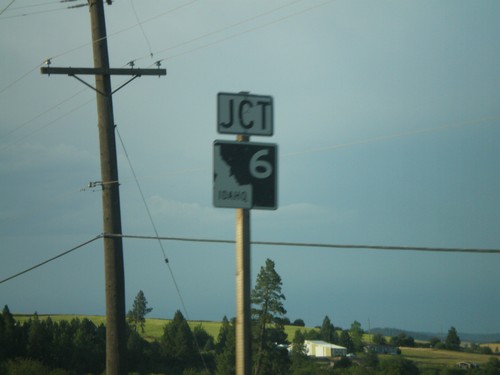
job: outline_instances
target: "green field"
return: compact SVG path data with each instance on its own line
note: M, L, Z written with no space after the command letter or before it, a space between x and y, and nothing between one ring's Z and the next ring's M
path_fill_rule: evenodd
M493 355L487 355L471 353L453 351L424 348L403 348L401 350L403 356L408 359L416 363L419 368L432 368L455 367L458 362L467 362L476 363L479 365L486 364Z
M164 326L170 322L170 319L148 318L146 320L145 331L143 335L146 339L151 340L159 339L163 335ZM105 324L105 316L82 315L44 314L39 314L40 320L47 319L50 315L51 321L58 322L64 320L69 321L73 319L90 319L95 325ZM195 327L200 326L216 340L222 323L221 322L203 321L189 321L188 323L192 331ZM309 330L312 328L293 326L285 326L285 332L288 336L288 340L292 341L296 330L298 329L302 331ZM33 315L16 314L14 316L15 320L21 323L30 319Z
M146 319L145 331L143 336L149 340L158 339L163 335L163 331L166 324L170 323L170 320L153 318L151 319ZM196 327L202 327L208 334L212 336L216 339L220 330L221 322L199 321L189 321L188 323L192 331Z
M150 318L152 319L146 319L145 331L143 335L146 338L151 340L160 338L163 333L164 326L171 321L167 319ZM73 319L88 319L97 325L104 324L106 319L104 316L84 315L44 314L39 314L39 319L43 320L49 317L55 322L59 322L64 320L69 321ZM198 321L187 322L192 330L197 326L200 326L206 330L208 334L212 335L215 338L217 338L221 324L221 322ZM15 314L14 316L15 320L21 323L28 320L34 316L28 315Z

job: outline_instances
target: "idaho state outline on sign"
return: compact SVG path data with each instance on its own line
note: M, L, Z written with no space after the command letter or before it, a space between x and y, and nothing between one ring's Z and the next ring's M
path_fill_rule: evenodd
M272 210L277 209L277 145L269 143L214 141L214 191L213 202L216 207L267 209Z

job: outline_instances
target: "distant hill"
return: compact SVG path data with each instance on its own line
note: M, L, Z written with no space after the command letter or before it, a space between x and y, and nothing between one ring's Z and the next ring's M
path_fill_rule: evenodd
M378 333L384 336L389 336L391 337L396 336L402 333L412 337L416 340L429 341L431 338L436 337L442 340L446 339L447 333L438 333L420 332L410 331L394 328L375 328L370 330L372 334ZM458 334L462 342L487 343L500 342L500 333L488 334L461 333L459 330Z

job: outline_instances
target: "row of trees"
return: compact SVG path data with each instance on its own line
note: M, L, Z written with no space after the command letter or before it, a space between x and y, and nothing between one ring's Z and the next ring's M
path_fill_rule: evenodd
M284 329L286 310L284 306L285 297L282 291L282 281L272 260L267 259L257 276L255 287L252 291L252 347L253 375L353 374L420 374L413 362L400 357L379 361L375 353L359 356L355 366L346 358L336 363L334 368L320 364L307 356L304 343L306 339L322 340L347 347L349 352L361 352L363 348L363 330L360 323L355 321L348 330L335 328L327 315L319 329L297 330L294 335L291 353L287 349L289 344ZM16 373L13 369L24 366L26 373L34 373L56 375L67 375L89 373L98 374L103 372L105 367L105 326L97 326L87 319L55 322L50 319L40 320L36 314L23 324L16 322L6 305L0 318L0 374ZM187 375L202 374L230 375L235 373L235 321L224 318L218 335L215 340L200 326L191 329L180 310L176 312L171 322L165 325L162 336L156 341L147 341L140 334L144 332L145 316L153 310L148 307L144 293L140 290L127 317L128 324L127 341L127 357L129 371L137 373L155 373ZM411 343L413 338L400 335L390 340L395 344ZM491 365L494 370L490 375L500 373L498 361ZM381 335L373 340L385 340ZM299 326L303 321L297 320Z
M51 318L40 320L37 314L22 324L16 322L9 310L8 306L5 306L0 317L0 362L21 358L29 358L40 362L51 368L71 369L78 373L99 373L103 371L105 359L105 327L101 325L97 326L88 319L74 319L70 321L53 322Z
M171 374L196 373L234 374L235 356L235 323L224 317L216 342L201 326L191 330L180 310L176 312L171 322L164 327L164 331L159 341L147 342L140 334L144 329L145 316L153 309L147 307L147 301L142 290L137 296L131 309L127 315L128 326L127 339L127 355L129 371L144 373L154 372ZM20 358L26 358L47 367L73 374L88 373L103 373L105 366L105 328L102 324L97 326L88 319L55 322L50 318L41 320L36 313L33 317L21 324L14 319L6 305L0 319L0 360L4 369ZM282 282L274 267L274 262L268 259L259 272L255 288L252 292L253 354L255 374L286 374L290 368L283 321L286 311L283 305L285 298L281 291Z

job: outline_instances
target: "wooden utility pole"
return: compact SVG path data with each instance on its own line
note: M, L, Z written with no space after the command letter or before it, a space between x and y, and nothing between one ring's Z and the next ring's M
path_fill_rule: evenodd
M106 375L121 375L126 374L125 298L125 285L120 205L118 172L112 97L111 75L133 75L132 80L142 75L166 75L166 69L110 69L108 51L103 0L89 0L94 62L94 68L57 68L45 67L40 69L43 74L67 74L74 77L96 91L101 170L104 243L105 281L106 301ZM87 74L95 75L95 88L75 75L83 75ZM109 234L114 236L105 236Z
M106 373L110 375L117 375L126 374L125 298L125 287L122 237L104 237L105 288L106 294ZM98 121L99 141L100 145L101 177L104 183L102 187L103 227L104 233L117 234L122 234L117 161L112 96L111 78L109 74L99 74L95 76ZM103 0L91 0L89 3L90 9L94 67L98 69L109 69L109 61Z
M237 315L236 320L236 375L250 375L252 366L251 359L251 286L250 263L251 258L250 249L250 209L236 208L236 311ZM237 141L244 142L249 142L249 136L243 135L237 135Z

